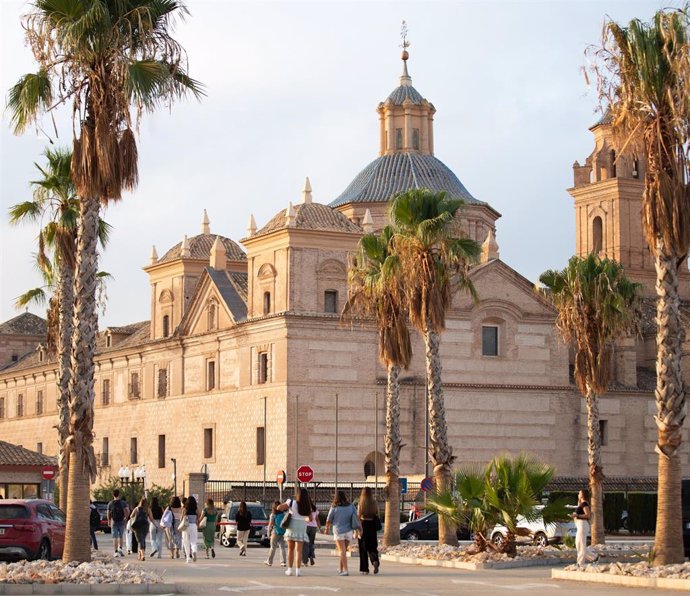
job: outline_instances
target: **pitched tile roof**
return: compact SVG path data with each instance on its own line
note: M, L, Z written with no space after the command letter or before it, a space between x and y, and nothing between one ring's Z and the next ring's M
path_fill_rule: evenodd
M461 199L469 204L487 204L474 198L450 169L434 156L415 152L398 152L381 156L365 167L354 179L341 195L329 204L332 208L350 203L365 202L387 202L396 193L414 189L426 188L435 192L444 191L452 198Z
M212 246L216 238L219 237L225 246L227 259L236 261L240 260L242 261L246 260L246 255L239 245L229 238L213 234L202 234L188 238L190 254L190 258L208 260ZM182 242L179 242L167 251L157 262L160 263L171 261L180 258L181 248Z
M221 271L208 267L206 270L217 289L220 295L226 304L236 323L247 319L246 294L244 299L238 290L232 277L225 271Z
M294 205L296 215L294 225L294 229L326 230L362 234L363 230L342 214L325 204L313 203L301 203ZM268 223L255 233L252 237L264 235L286 227L286 208L274 216Z
M56 465L57 461L55 457L46 456L13 444L0 440L0 465L5 466L9 465L26 466L43 466Z
M25 312L1 324L0 325L0 334L15 335L46 335L47 331L47 324L46 320L29 312Z

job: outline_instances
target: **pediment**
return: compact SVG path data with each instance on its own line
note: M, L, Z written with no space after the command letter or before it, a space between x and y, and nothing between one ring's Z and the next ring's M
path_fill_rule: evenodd
M320 264L317 272L320 277L335 277L339 278L347 274L347 269L345 264L338 260L334 259L328 259Z
M272 279L276 277L277 273L276 269L269 263L264 263L259 269L257 276L260 280L267 280Z

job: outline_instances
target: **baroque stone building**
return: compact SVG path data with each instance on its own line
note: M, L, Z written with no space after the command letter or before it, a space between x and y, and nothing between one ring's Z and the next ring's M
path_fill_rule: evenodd
M459 463L484 463L500 451L529 451L555 466L559 476L587 476L585 406L572 382L569 355L556 333L554 309L534 292L532 283L500 260L495 227L500 213L471 195L449 168L434 155L434 107L413 86L405 64L399 84L379 107L380 152L330 204L314 202L308 178L301 197L259 228L251 215L246 237L237 242L213 232L205 212L199 235L186 237L159 257L155 248L145 268L151 286L150 320L105 329L99 336L96 358L95 445L102 476L116 475L120 465L145 464L149 481L169 485L174 457L179 477L206 468L213 479L272 479L276 470L294 471L300 464L311 464L316 480L333 481L337 458L340 480L361 480L383 462L385 370L377 360L376 334L372 326L342 326L338 317L347 294L347 260L362 234L385 226L387 201L395 192L416 187L443 191L466 202L456 225L483 245L482 260L470 273L480 298L478 305L462 294L455 297L442 338L443 375L448 428ZM643 158L616 155L605 118L592 127L596 148L583 167L575 162L575 185L569 191L575 200L578 255L595 250L620 260L652 297L655 272L640 232ZM604 467L610 476L656 476L653 324L648 317L642 341L623 341L616 352L616 380L600 403ZM33 449L40 441L45 454L55 454L56 364L32 336L25 336L31 348L11 362L0 344L0 436ZM425 393L423 343L415 336L413 365L403 373L401 387L402 475L422 475L425 468ZM335 452L336 414L339 421L339 453ZM690 289L687 274L683 280L685 296ZM377 434L375 408L379 409Z

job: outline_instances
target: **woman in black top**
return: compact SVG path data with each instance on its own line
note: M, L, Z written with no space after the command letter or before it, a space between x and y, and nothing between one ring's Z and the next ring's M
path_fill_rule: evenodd
M252 516L247 507L245 501L242 501L239 505L235 520L237 523L237 542L240 549L239 556L246 556L247 540L250 532Z
M583 567L586 561L595 562L600 556L591 549L587 548L587 538L590 529L589 522L591 515L591 511L589 501L589 491L584 489L578 492L578 506L576 510L572 515L576 525L577 530L576 537L577 561L578 567Z

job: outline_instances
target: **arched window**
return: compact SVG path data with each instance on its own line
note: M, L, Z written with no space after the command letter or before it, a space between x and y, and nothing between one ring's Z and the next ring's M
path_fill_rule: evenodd
M375 463L371 460L367 460L364 465L364 473L365 477L374 476L376 473L375 467Z
M169 337L170 325L169 315L164 315L163 318L163 337Z
M263 295L263 314L266 315L270 313L271 311L271 295L269 291L265 291Z
M601 217L598 216L593 219L592 224L592 248L593 252L597 254L601 252L602 248L603 226Z

